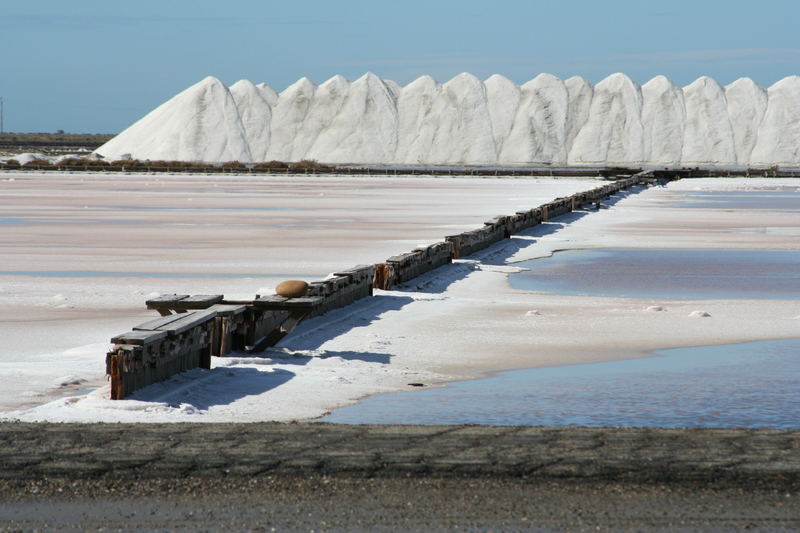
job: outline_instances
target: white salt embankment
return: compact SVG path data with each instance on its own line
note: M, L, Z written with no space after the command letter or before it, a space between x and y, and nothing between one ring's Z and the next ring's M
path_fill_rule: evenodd
M742 167L753 166L800 166L800 76L790 76L765 89L744 77L723 88L711 78L702 77L682 89L661 75L640 86L622 73L612 74L594 86L577 76L564 81L545 73L520 86L497 74L483 81L465 72L442 84L425 75L403 87L368 73L352 83L338 74L318 86L304 77L278 94L265 83L255 85L243 79L229 88L211 76L175 96L97 150L105 158L116 159L129 155L136 159L220 162L236 160L244 162L317 160L332 164L469 165L618 165Z

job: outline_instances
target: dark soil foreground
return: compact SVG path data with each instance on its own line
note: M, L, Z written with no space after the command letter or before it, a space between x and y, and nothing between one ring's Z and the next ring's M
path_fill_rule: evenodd
M342 426L319 424L175 424L164 425L0 423L0 530L115 530L398 531L514 531L728 531L733 530L800 531L800 431L701 429L686 430L430 426Z

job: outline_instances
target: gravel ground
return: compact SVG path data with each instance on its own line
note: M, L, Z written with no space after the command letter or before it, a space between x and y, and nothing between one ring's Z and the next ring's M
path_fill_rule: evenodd
M11 531L145 530L364 531L424 530L429 531L713 531L743 529L796 532L800 527L800 431L690 429L686 430L446 426L343 426L323 424L35 424L5 423L0 426L0 529Z
M49 480L33 483L3 482L0 509L0 527L9 530L150 530L359 531L520 531L711 531L749 529L796 532L800 527L800 505L797 488L740 487L681 484L650 484L541 480L501 477L368 477L308 475L304 476L261 476L253 478L215 479L190 477L176 480Z

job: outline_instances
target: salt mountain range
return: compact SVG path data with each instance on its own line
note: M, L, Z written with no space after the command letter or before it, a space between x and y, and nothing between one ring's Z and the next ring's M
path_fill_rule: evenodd
M800 166L800 76L787 77L765 90L747 77L723 87L711 78L702 77L682 89L661 75L640 86L619 72L593 86L577 75L565 81L545 73L520 86L497 74L483 81L465 72L442 84L425 75L403 87L369 73L353 82L337 75L318 86L304 77L279 94L267 85L242 80L229 87L210 76L170 99L97 150L104 158L117 159L128 153L135 159L223 162L295 161L312 159L327 163L434 165L441 164L500 165L548 164L567 165L736 166Z

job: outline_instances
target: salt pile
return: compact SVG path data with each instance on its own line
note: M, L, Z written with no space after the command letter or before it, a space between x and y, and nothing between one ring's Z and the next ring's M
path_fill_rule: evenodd
M133 158L158 160L215 161L250 161L252 158L241 116L244 109L239 109L229 89L216 78L208 77L160 106L120 134L102 146L97 152L106 157L113 155L118 158L129 153Z
M594 86L578 76L564 81L545 73L520 86L497 74L483 82L466 72L442 84L425 75L403 87L369 73L352 82L337 75L318 86L304 77L279 94L267 85L243 80L228 87L211 76L170 99L96 151L110 160L129 154L136 159L220 162L297 161L310 158L326 163L425 165L461 164L482 165L555 165L750 166L800 166L800 76L787 77L766 90L744 77L723 88L711 78L702 77L682 89L661 75L640 86L621 73L611 75Z

